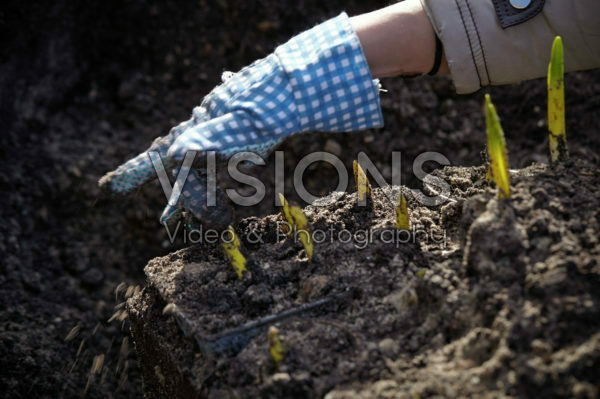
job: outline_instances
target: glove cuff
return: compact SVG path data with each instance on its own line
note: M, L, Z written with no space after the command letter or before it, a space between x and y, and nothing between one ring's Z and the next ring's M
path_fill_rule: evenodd
M359 41L346 13L342 14L296 36L275 50L275 54L290 83L297 109L299 123L302 131L316 130L334 132L340 132L382 127L384 123L380 105L378 81L373 79Z

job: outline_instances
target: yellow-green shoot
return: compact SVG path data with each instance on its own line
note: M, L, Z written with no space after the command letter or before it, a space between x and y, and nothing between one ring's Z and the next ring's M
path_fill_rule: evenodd
M353 163L353 169L354 175L358 196L360 206L368 204L368 198L372 195L371 191L371 187L368 179L364 171L358 162L355 160Z
M299 207L290 205L282 194L280 192L279 195L280 201L282 205L282 215L288 223L291 228L287 235L291 235L295 232L298 236L304 247L309 261L311 261L314 250L314 246L311 234L310 233L308 221L302 210Z
M564 63L563 46L561 37L557 36L554 40L551 52L551 57L548 69L547 87L548 89L548 122L549 136L550 158L551 163L567 160L569 155L568 153L566 137L565 116L564 81Z
M279 335L279 331L276 326L271 326L268 331L269 350L271 355L274 362L275 368L277 370L280 362L284 359L285 355L285 349L280 339Z
M495 108L491 101L489 94L485 94L485 109L487 133L487 140L488 152L490 160L492 175L498 189L499 198L510 198L510 186L508 160L505 142L504 134Z
M227 231L229 232L230 240L224 240L220 243L230 263L234 268L237 274L239 279L242 279L243 272L248 271L246 267L246 260L244 256L241 251L241 243L236 233L232 226L229 226Z
M401 192L399 200L396 211L396 230L403 230L410 231L410 223L408 211L407 206L407 202L405 197Z

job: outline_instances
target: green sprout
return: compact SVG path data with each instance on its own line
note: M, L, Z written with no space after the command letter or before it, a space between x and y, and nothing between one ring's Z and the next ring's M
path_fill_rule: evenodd
M396 230L403 230L410 231L410 224L409 215L407 207L407 202L405 196L401 193L396 211Z
M566 138L565 115L564 84L564 65L563 46L561 37L557 36L554 40L551 52L551 57L548 69L547 87L548 89L548 122L549 136L550 158L551 163L567 160L569 156L568 151Z
M227 241L226 240L222 241L221 245L229 261L234 268L237 274L239 279L242 279L243 271L248 271L246 267L246 260L244 256L241 251L241 243L236 233L232 226L229 226L227 231L230 233L231 240Z
M353 163L353 168L354 176L358 194L359 204L363 205L369 203L367 199L372 199L372 195L370 183L364 171L358 162L355 160Z
M508 160L505 142L504 134L495 108L491 101L489 94L485 94L485 109L487 132L487 138L488 152L490 159L492 175L498 189L499 198L510 198L510 184L508 166Z
M279 330L276 326L271 326L268 331L269 350L275 365L275 369L278 369L280 362L284 359L285 355L285 349L283 345L279 336Z
M291 236L295 231L304 247L309 261L311 261L314 250L314 246L311 234L310 233L308 221L302 210L297 206L290 205L283 195L284 194L279 193L280 201L282 205L282 215L289 225L284 228L290 227L291 229L286 233Z

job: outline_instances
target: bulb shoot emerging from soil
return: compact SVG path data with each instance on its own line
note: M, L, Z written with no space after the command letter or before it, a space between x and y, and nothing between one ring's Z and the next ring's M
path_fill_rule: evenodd
M396 229L401 230L410 231L410 222L409 215L407 207L407 202L405 196L402 194L400 194L398 205L396 211L397 212L396 217Z
M367 205L368 199L371 199L371 187L368 179L364 171L358 162L355 160L353 163L353 169L355 181L357 189L358 198L359 206L363 206Z
M557 36L554 41L551 52L551 57L548 69L547 87L548 91L548 117L549 139L550 161L553 164L559 161L565 161L569 157L566 138L565 111L564 88L564 65L563 46L561 37Z
M275 365L275 369L278 370L279 364L285 357L285 349L283 345L279 336L279 330L276 326L271 326L268 331L269 351Z
M289 236L293 235L292 228L293 226L290 225L289 218L289 204L283 195L283 194L279 193L278 195L281 203L282 204L282 208L279 216L280 220L283 220L287 223L282 223L280 226L281 231Z
M489 94L485 94L485 109L487 133L487 140L488 152L490 159L492 176L498 189L498 194L499 198L510 198L510 185L508 160L504 135L496 110L491 101Z
M241 251L241 243L236 233L232 226L228 226L229 237L229 241L223 241L221 244L224 251L230 263L234 268L237 274L239 279L242 279L243 271L248 271L246 267L246 259Z
M284 196L280 192L279 195L280 201L283 206L281 211L283 216L289 225L290 229L291 230L286 233L297 236L302 243L307 255L309 261L311 262L314 251L314 245L308 224L308 221L302 210L296 206L290 206Z

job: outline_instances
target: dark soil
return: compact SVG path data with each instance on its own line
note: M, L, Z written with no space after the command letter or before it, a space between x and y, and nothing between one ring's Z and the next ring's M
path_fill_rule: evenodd
M485 168L446 168L436 174L452 185L451 202L436 208L423 207L408 194L408 202L414 231L412 240L403 234L393 243L388 234L394 231L395 209L379 188L374 194L375 211L357 207L355 194L332 194L304 210L313 227L335 237L317 245L313 262L307 262L303 248L291 238L277 238L277 216L244 219L239 226L240 237L263 237L264 243L253 245L247 241L248 255L257 266L240 281L217 247L195 246L149 262L145 270L150 287L129 302L133 315L136 346L145 354L147 343L137 341L140 334L155 335L153 346L159 355L143 357L143 366L173 374L174 369L201 397L366 397L504 397L508 396L575 397L598 397L600 386L600 297L596 291L600 281L600 255L599 168L581 160L554 170L537 163L514 174L512 200L496 200L496 191L486 187ZM199 351L191 337L185 339L171 315L185 321L185 330L203 338L256 319L336 294L350 292L344 299L278 324L288 351L277 371L270 357L266 333L257 336L240 352L228 356ZM154 391L173 397L180 385L163 381ZM373 241L363 248L364 229L373 230ZM348 236L337 236L344 229L355 238L348 243ZM166 316L160 313L165 304L171 304ZM148 376L150 386L158 380L155 375Z
M6 397L81 397L87 386L87 397L140 397L142 385L135 352L121 350L123 340L128 336L127 320L109 320L124 297L115 298L114 289L124 280L128 286L143 285L142 267L153 257L165 255L184 246L181 241L172 246L158 219L165 199L156 181L121 202L100 197L96 182L102 175L141 150L188 115L220 78L222 70L236 70L269 52L292 35L346 9L351 15L383 6L385 2L330 1L264 2L184 2L157 4L139 0L124 2L6 2L0 10L0 182L0 304L0 388ZM388 79L383 84L390 91L381 99L387 126L381 130L332 135L320 134L297 136L284 143L287 169L286 197L297 201L290 182L295 163L308 152L325 149L335 153L349 166L359 151L365 151L390 181L390 150L402 151L403 184L420 187L410 165L422 151L440 151L455 165L479 165L485 139L481 107L483 93L458 97L447 78ZM525 312L534 324L536 307L567 310L547 318L549 325L535 326L536 336L527 324L514 328L513 336L532 333L531 338L508 340L511 354L530 353L539 334L547 334L552 357L541 356L548 372L506 375L525 394L538 393L547 378L563 394L569 377L580 381L579 392L588 392L589 367L568 359L586 355L595 363L594 353L584 354L596 325L574 328L597 309L595 266L589 262L591 277L574 279L578 286L564 285L555 296L541 296L536 278L519 286L532 292L515 295L513 299L535 297ZM514 169L546 160L545 92L542 80L490 90L502 118ZM518 246L511 252L536 259L529 248L541 246L541 255L562 244L572 249L574 260L564 266L570 282L581 257L597 257L597 243L582 238L590 227L597 235L597 217L590 204L552 203L553 191L544 187L551 210L532 219L519 213L516 200L514 214L519 226L538 229L555 241L529 239L525 250ZM572 169L598 171L600 74L596 71L567 75L567 124L572 158L589 162ZM453 257L435 266L426 258L436 250L414 246L399 249L429 270L419 285L438 275L456 276L462 287L483 272L475 268L459 269ZM375 280L365 283L362 274L382 268L389 254L385 252L360 268L356 259L347 276L323 288L333 293L350 283L355 272L365 285L387 291L408 277L404 275L377 288ZM335 170L326 164L315 164L305 175L305 184L314 195L325 195L337 185ZM238 209L238 218L273 214L272 164L254 171L267 185L267 199L255 207ZM281 287L281 296L252 307L253 317L299 301ZM320 253L314 276L347 272L323 263L336 255ZM569 307L570 299L553 300L571 295L579 301L587 288L593 307ZM427 317L420 300L416 317L396 322L405 324L396 335ZM104 367L91 381L88 377L94 356L105 354ZM424 354L435 348L416 339L407 353ZM405 381L421 381L433 366L429 363ZM299 249L291 246L278 261L292 263ZM265 357L264 342L257 341L245 350ZM442 332L447 339L459 340L466 327L457 321L456 334ZM431 224L452 226L452 217L443 222L431 210ZM480 293L491 308L502 309L503 299L489 299ZM563 244L555 229L575 229ZM470 323L504 334L487 320ZM66 335L79 324L81 333L66 343ZM246 290L246 283L236 283L227 270L227 282ZM567 365L556 377L552 361ZM284 337L294 348L294 333L285 330ZM359 375L357 382L374 381L369 373ZM356 228L365 221L361 213L354 213ZM366 253L351 249L341 260ZM309 272L296 273L297 282L305 281ZM359 287L358 303L369 297ZM328 387L314 385L311 392L323 392ZM351 305L342 303L340 312L348 312ZM534 272L543 275L556 268L548 268ZM568 348L582 348L572 357ZM448 230L467 231L458 224ZM393 362L416 360L398 357ZM245 390L243 378L236 385ZM536 265L523 258L521 264ZM524 360L517 355L514 365Z

